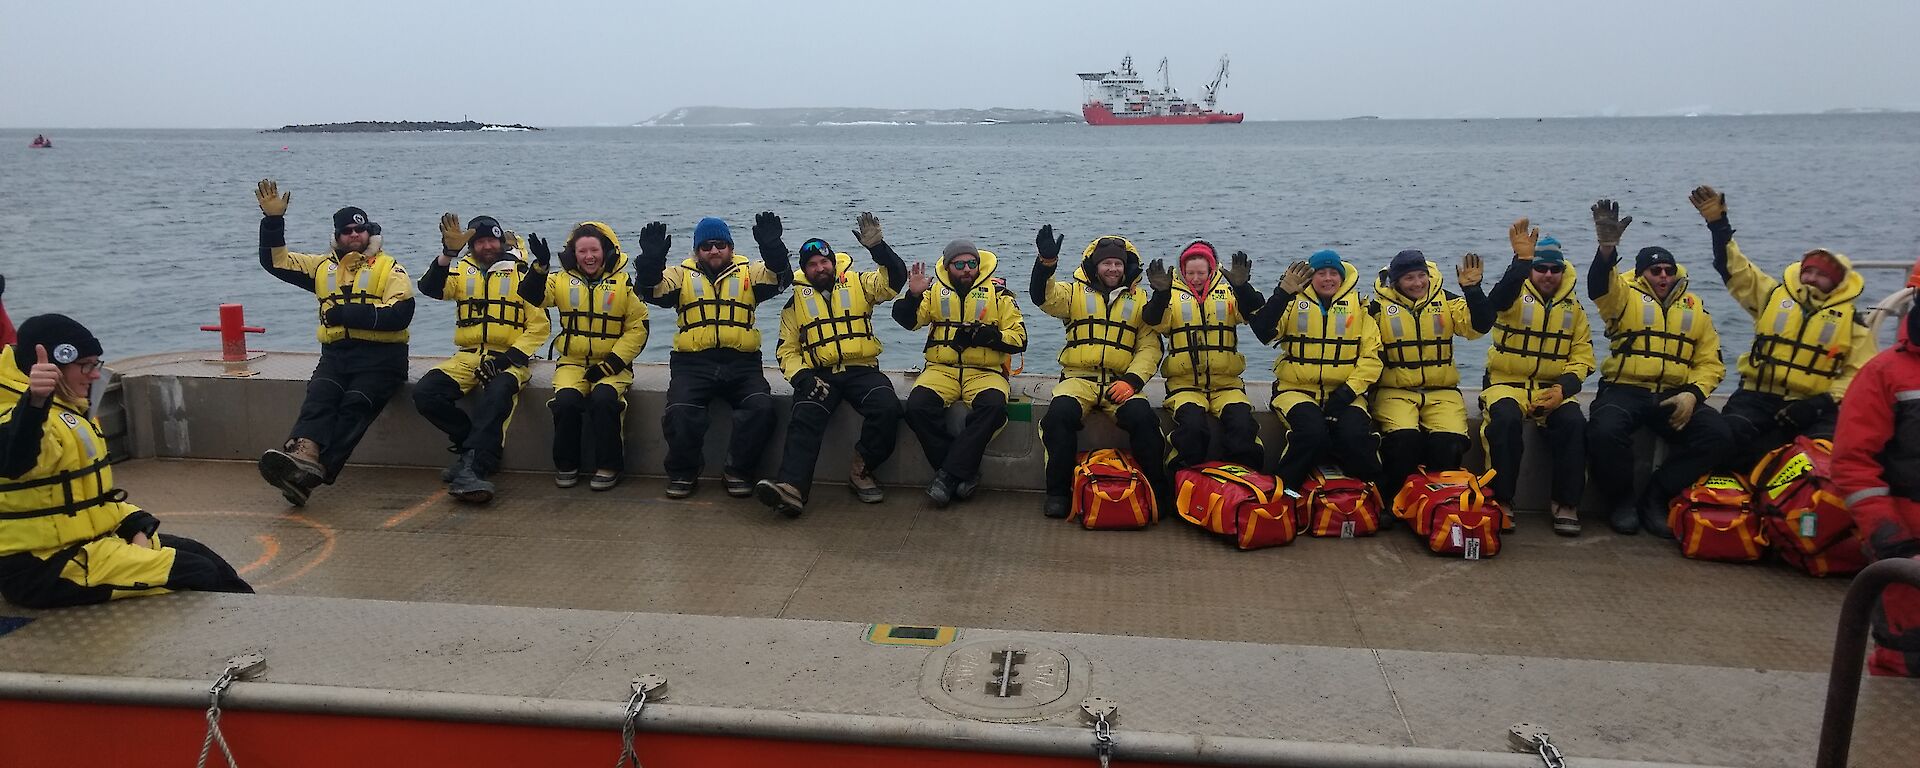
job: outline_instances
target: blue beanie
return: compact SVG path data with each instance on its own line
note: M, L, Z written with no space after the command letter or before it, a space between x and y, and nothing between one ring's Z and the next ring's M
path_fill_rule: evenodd
M1404 275L1415 272L1422 272L1426 271L1427 259L1422 251L1415 249L1407 249L1400 252L1393 257L1388 268L1388 276L1389 282L1396 282Z
M1534 263L1557 264L1565 265L1565 259L1561 244L1557 239L1550 237L1540 239L1537 243L1534 256Z
M715 217L704 217L696 225L693 232L693 242L696 248L700 245L715 240L725 241L730 245L735 244L728 226L722 219Z
M1324 249L1311 254L1308 263L1310 268L1316 271L1322 269L1336 269L1344 272L1342 260L1335 250Z

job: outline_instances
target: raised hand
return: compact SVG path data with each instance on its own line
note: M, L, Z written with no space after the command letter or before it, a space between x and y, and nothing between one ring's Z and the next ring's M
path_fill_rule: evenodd
M1472 287L1480 285L1484 276L1484 266L1481 257L1474 253L1465 254L1457 270L1459 285L1463 288Z
M1617 247L1625 230L1633 221L1631 216L1621 218L1619 203L1606 199L1601 199L1592 206L1591 211L1599 246L1603 248Z
M1297 261L1290 265L1276 287L1277 293L1289 296L1296 294L1303 290L1312 277L1313 270L1307 261Z
M549 269L551 261L551 254L547 242L538 237L537 233L530 233L526 241L528 249L531 253L534 264L538 266L540 270L545 271Z
M917 262L909 269L908 284L909 294L917 296L923 294L930 286L930 279L927 273L926 266L923 262Z
M1711 223L1725 218L1727 213L1725 196L1709 186L1703 185L1696 188L1690 193L1689 200L1706 222Z
M1172 275L1161 259L1154 259L1148 266L1147 274L1149 285L1154 291L1166 291L1172 288Z
M664 262L671 245L671 239L667 232L666 224L655 221L644 226L641 231L639 241L642 258L652 261Z
M256 191L256 199L263 216L284 216L289 205L291 192L283 193L278 191L277 183L270 179L264 179L257 184Z
M1052 263L1057 259L1063 245L1065 238L1064 234L1056 236L1052 227L1048 224L1043 226L1037 233L1035 242L1040 261Z
M757 215L751 231L756 243L767 246L780 242L783 232L783 224L781 218L770 210Z
M1532 227L1528 218L1520 218L1509 228L1509 239L1516 257L1522 261L1531 261L1534 257L1536 245L1540 237L1540 230L1536 227Z
M1237 288L1243 287L1249 282L1251 277L1252 263L1249 255L1244 251L1236 251L1231 255L1230 266L1224 274L1229 284Z
M871 249L884 242L883 232L879 219L870 212L862 212L857 220L857 228L852 231L857 240L863 247Z
M28 392L36 404L44 404L60 386L61 372L58 366L51 362L47 351L44 345L35 345L36 361L30 368Z
M440 229L443 245L443 251L449 256L457 254L464 249L475 234L474 230L462 228L458 215L452 213L444 213L440 221Z

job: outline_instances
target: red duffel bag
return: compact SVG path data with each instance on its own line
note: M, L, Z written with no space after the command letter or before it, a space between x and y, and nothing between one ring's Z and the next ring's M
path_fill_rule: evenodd
M1383 506L1377 487L1370 483L1347 476L1336 467L1328 466L1315 469L1302 485L1304 527L1311 536L1349 538L1370 536L1378 532Z
M1158 521L1158 510L1152 488L1145 475L1126 453L1113 449L1100 449L1082 455L1074 473L1070 521L1079 520L1086 529L1105 530L1126 530L1143 528Z
M1416 534L1423 538L1433 553L1450 555L1457 554L1468 560L1477 560L1497 555L1500 549L1500 535L1505 512L1498 502L1487 497L1484 485L1492 479L1492 470L1482 477L1465 470L1423 471L1408 478L1394 500L1393 511L1395 516L1408 521Z
M1754 493L1754 501L1764 523L1771 548L1789 564L1813 576L1853 574L1864 568L1867 563L1855 520L1837 490L1830 472L1832 446L1829 441L1802 436L1768 454L1758 463L1749 479Z
M1285 491L1277 477L1256 472L1241 465L1221 462L1206 462L1176 472L1178 488L1177 509L1183 518L1214 533L1233 536L1240 550L1249 550L1288 544L1298 535L1296 497Z
M1686 558L1730 562L1748 562L1762 559L1768 548L1767 534L1760 518L1754 511L1751 491L1746 479L1734 474L1714 473L1702 477L1670 502L1668 522Z

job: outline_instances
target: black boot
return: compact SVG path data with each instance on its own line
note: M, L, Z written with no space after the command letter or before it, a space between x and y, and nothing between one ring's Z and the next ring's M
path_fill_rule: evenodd
M1046 517L1056 519L1067 518L1070 512L1071 502L1068 497L1060 496L1047 496L1043 512Z
M1637 506L1637 513L1641 527L1651 535L1666 539L1675 539L1674 534L1668 523L1668 509L1663 495L1649 487Z

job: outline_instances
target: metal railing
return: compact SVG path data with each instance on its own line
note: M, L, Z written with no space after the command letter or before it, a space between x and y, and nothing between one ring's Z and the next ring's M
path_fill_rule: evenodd
M1909 557L1877 561L1855 576L1843 602L1829 677L1829 683L1816 758L1815 768L1844 768L1848 760L1867 645L1867 631L1873 608L1886 588L1897 583L1920 588L1920 561Z

